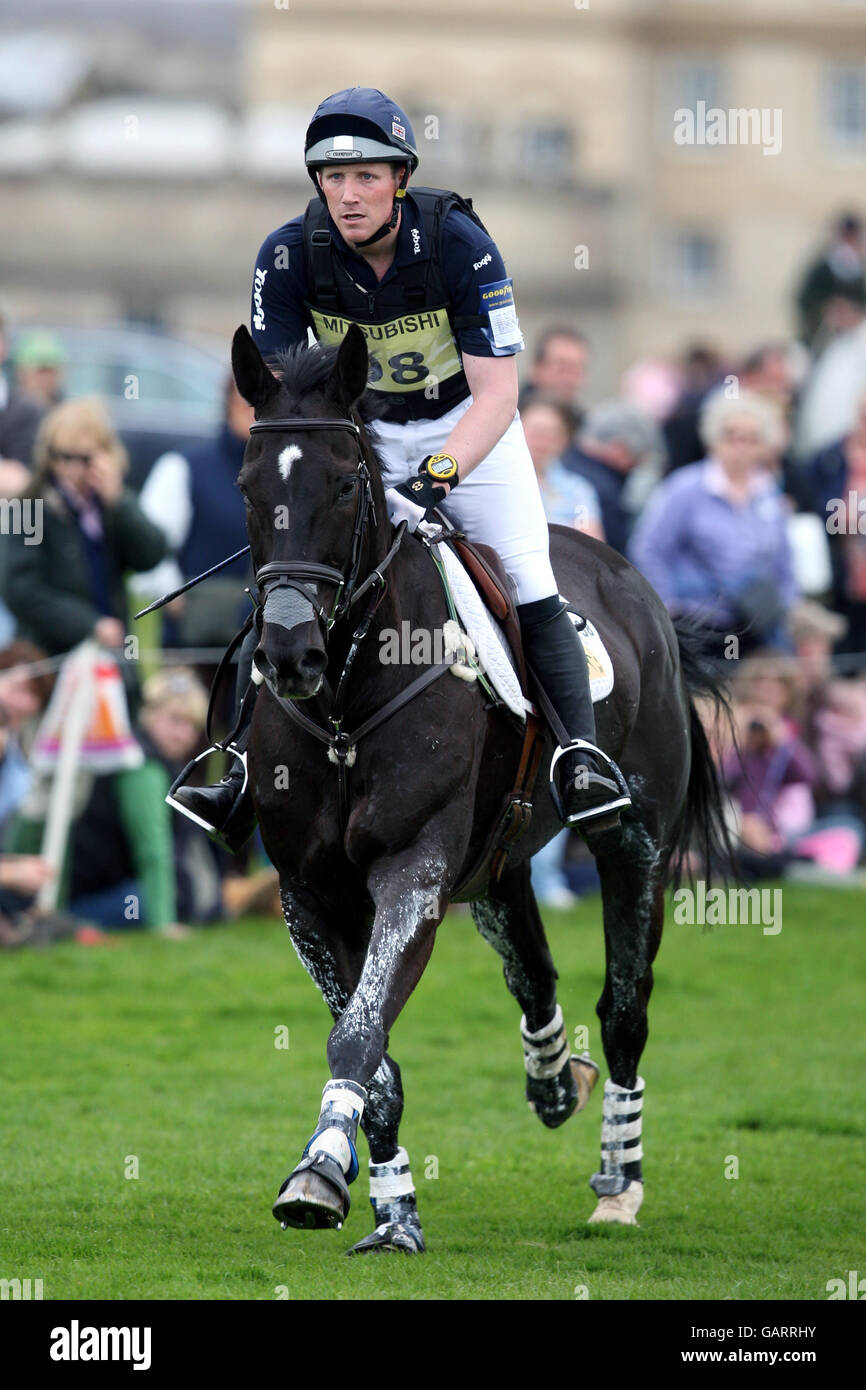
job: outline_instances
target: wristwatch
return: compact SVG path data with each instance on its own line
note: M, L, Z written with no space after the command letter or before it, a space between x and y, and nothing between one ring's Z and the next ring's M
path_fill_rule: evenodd
M436 454L426 456L419 466L418 472L425 475L434 483L446 483L453 489L459 482L457 459L447 453L441 452Z

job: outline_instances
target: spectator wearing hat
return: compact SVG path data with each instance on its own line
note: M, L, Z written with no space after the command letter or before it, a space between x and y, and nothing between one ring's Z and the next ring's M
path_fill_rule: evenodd
M64 371L67 360L67 354L58 336L45 330L32 330L21 335L16 343L13 355L16 385L21 394L45 411L59 404L64 395Z

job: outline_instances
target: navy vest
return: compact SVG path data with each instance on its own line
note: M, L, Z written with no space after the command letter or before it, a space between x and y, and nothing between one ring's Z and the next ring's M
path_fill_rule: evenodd
M335 252L328 223L327 207L318 197L310 201L304 217L304 243L310 292L306 307L319 342L337 344L342 340L349 322L357 322L367 336L370 355L369 390L386 402L385 418L402 424L413 419L439 418L470 394L457 343L457 329L480 326L487 321L482 315L454 316L441 265L441 233L448 210L455 206L486 232L469 199L450 191L413 186L411 194L422 218L429 256L396 268L394 277L374 288L359 287L346 271Z
M185 579L196 576L247 544L245 506L235 483L242 464L246 441L239 438L225 424L217 439L191 451L187 456L190 470L190 487L193 515L189 535L177 558ZM223 577L244 578L249 572L249 557L242 557L222 572Z

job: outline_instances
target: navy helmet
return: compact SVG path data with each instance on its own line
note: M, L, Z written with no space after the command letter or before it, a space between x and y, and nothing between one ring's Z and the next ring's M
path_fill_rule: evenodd
M413 129L405 114L397 104L378 89L353 87L329 96L318 107L307 130L305 142L305 164L320 197L325 202L316 174L321 167L346 163L405 163L405 169L396 192L390 220L360 246L369 245L387 234L396 224L409 176L419 164Z

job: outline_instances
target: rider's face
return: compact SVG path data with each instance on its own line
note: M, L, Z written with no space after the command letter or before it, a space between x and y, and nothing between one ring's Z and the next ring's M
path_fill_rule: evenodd
M389 219L392 209L395 190L399 182L388 164L371 163L345 166L325 166L319 176L330 214L344 240L350 244L365 241Z

